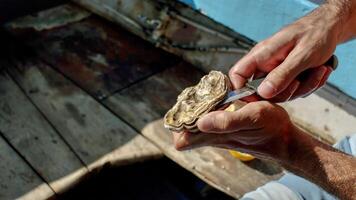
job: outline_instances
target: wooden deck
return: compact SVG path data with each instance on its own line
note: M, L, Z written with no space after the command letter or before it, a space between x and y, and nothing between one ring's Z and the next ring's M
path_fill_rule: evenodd
M118 166L160 157L165 155L210 184L233 197L237 198L265 183L281 176L283 170L274 164L259 160L243 163L229 155L227 151L208 147L179 153L174 149L169 132L163 128L161 118L166 111L175 101L176 96L186 87L195 84L204 73L178 57L155 47L149 43L106 20L85 11L79 11L74 15L69 15L49 24L25 24L7 27L7 31L2 31L0 37L1 42L0 75L0 161L0 199L46 199L55 197L93 173L97 173L104 166ZM295 112L293 105L287 105L291 112ZM332 143L333 138L322 136Z

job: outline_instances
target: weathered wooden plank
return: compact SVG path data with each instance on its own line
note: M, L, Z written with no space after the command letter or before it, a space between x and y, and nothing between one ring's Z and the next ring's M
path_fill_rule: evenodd
M245 164L234 158L225 150L221 150L212 148L203 148L185 152L179 152L174 149L171 136L164 128L160 119L169 108L175 103L177 95L187 86L195 84L203 74L188 64L182 64L182 65L168 69L161 73L153 76L146 80L132 86L106 99L104 103L116 113L132 124L136 128L142 130L143 135L159 146L166 155L179 164L192 172L215 187L237 198L249 191L253 190L264 183L270 180L275 179L281 175L281 169L270 163L266 163L262 161L256 160L249 164Z
M115 25L96 16L91 16L81 21L60 27L43 31L36 31L27 27L17 27L15 22L8 24L8 29L14 34L21 38L38 52L41 57L94 96L99 99L104 98L114 92L130 85L135 82L151 75L163 69L175 65L181 61L177 57L155 47L151 44Z
M0 137L0 172L0 199L39 199L47 199L53 196L55 194L48 185L42 181L40 177L28 166L26 162L22 160L18 154Z
M154 44L159 44L159 47L180 56L187 61L203 68L207 66L222 71L230 67L246 53L255 43L255 42L217 22L211 19L202 13L189 7L178 1L164 0L99 0L75 0L74 2L103 17L116 23L130 31Z
M100 167L106 164L121 165L134 162L141 161L145 159L158 157L162 155L161 151L150 142L136 132L90 96L60 74L44 63L37 61L24 61L20 62L16 62L14 67L11 68L10 72L32 101L41 111L72 148L84 163L88 166L89 170Z
M2 71L0 74L0 130L4 136L16 149L49 184L55 192L59 192L63 191L79 180L87 171L83 166L79 160L59 136L47 121L38 111L8 75Z
M342 139L346 136L356 133L356 117L333 103L328 101L316 94L312 94L306 98L302 98L289 102L281 104L288 112L292 118L297 124L310 132L315 136L319 138L332 144Z

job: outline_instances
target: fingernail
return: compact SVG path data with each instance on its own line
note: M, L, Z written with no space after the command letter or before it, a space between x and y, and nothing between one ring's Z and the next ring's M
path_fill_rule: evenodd
M189 143L187 138L187 136L188 138L187 133L183 132L184 133L181 133L175 144L175 148L180 151L186 150L189 149L190 145L189 147Z
M264 81L263 81L261 85L258 88L258 94L263 97L266 98L271 98L276 95L277 90L270 81L266 80Z

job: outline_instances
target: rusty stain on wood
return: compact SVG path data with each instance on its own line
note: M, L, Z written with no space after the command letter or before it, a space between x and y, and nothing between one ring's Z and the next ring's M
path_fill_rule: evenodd
M77 0L75 2L97 14L122 26L139 36L168 51L181 56L186 60L200 67L207 67L211 69L218 67L222 69L228 68L246 53L256 43L251 40L239 34L181 3L176 1L164 0L155 1L151 0L144 1L144 3L140 0Z
M10 29L12 33L23 39L27 43L38 51L41 57L79 85L97 98L102 99L113 93L157 72L174 65L180 62L178 58L157 48L141 39L110 23L100 19L97 17L93 16L81 21L67 26L45 31L28 33L28 30Z

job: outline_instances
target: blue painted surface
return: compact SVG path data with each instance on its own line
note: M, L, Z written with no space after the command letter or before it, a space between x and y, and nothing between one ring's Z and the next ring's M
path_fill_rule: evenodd
M179 0L182 2L189 5L194 8L196 8L195 5L194 0Z
M294 21L300 17L305 15L313 9L317 7L317 5L307 0L222 0L182 0L200 10L205 14L215 20L256 41L260 41L270 36L285 25ZM352 41L339 46L338 47L335 54L339 57L339 68L330 77L328 82L337 87L352 97L356 98L356 70L351 68L356 67L356 41Z

